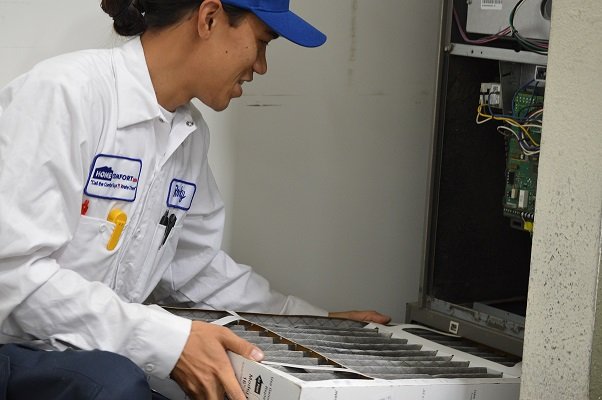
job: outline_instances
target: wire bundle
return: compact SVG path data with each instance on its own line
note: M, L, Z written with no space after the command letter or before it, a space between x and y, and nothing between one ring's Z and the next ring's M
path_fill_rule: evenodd
M538 54L547 55L548 51L548 41L544 40L528 39L521 35L514 25L515 15L519 9L526 0L519 0L512 10L509 17L509 26L503 29L495 34L477 39L470 39L463 27L457 11L455 7L453 9L453 15L460 34L462 38L466 43L478 45L488 43L505 38L514 38L521 47Z
M543 108L543 104L536 104L536 98L535 93L538 83L532 80L517 90L514 95L512 101L512 115L494 114L488 99L487 104L479 104L477 108L476 123L483 124L492 120L501 121L506 124L497 127L497 131L505 136L513 135L516 139L523 153L528 156L539 154L540 150L540 143L534 139L534 132L540 133L542 128ZM532 89L531 104L521 108L518 110L516 104L516 98L519 93L523 93L526 89L533 85ZM486 106L488 113L483 110ZM489 92L489 97L494 93ZM518 116L519 113L525 116Z
M548 55L548 41L544 40L538 40L528 39L520 35L514 24L515 15L518 10L523 4L526 0L519 0L512 10L509 17L509 22L512 35L516 40L524 49L543 55Z

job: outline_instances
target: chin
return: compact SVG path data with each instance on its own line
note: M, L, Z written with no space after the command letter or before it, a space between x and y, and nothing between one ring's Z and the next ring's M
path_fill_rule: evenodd
M217 112L225 110L229 105L231 101L234 96L229 95L225 93L221 93L220 95L208 96L195 96L195 98L208 107Z
M224 110L229 106L227 105L223 105L219 106L211 106L212 109L217 112L220 112Z
M230 101L233 99L228 98L223 101L219 102L215 102L215 103L209 106L210 107L215 111L224 111L230 105Z
M228 100L224 102L217 102L207 103L203 102L204 104L212 109L217 112L223 111L224 110L229 106L230 100Z

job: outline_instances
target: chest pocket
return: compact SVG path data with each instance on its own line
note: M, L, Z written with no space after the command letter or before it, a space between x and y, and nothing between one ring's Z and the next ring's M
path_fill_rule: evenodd
M110 286L114 277L116 266L117 257L116 256L122 242L121 240L114 249L109 251L106 247L110 237L115 227L114 223L98 218L86 216L80 216L80 220L76 230L72 241L63 249L58 251L55 255L57 261L61 266L75 271L88 280L102 282ZM123 230L127 230L127 225Z

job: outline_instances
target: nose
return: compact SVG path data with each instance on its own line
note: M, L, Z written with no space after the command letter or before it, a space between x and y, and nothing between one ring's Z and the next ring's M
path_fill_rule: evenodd
M264 75L267 71L267 63L265 47L259 51L256 59L254 64L253 65L253 71L258 74L260 75Z

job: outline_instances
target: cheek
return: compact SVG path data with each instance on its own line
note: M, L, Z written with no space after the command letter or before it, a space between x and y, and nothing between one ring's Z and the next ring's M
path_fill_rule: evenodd
M259 48L256 46L246 45L241 53L241 63L242 63L248 66L252 66L255 62L257 59L259 55Z

